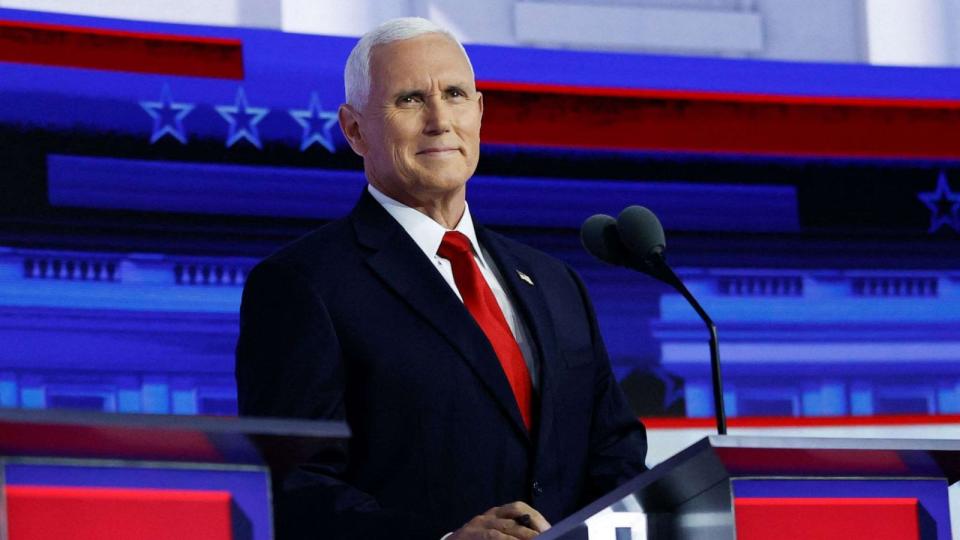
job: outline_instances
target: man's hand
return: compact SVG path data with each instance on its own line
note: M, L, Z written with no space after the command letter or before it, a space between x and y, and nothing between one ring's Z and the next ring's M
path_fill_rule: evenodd
M461 528L453 533L447 540L494 540L527 539L534 538L551 527L549 523L541 514L525 503L520 501L492 508L483 514L475 517Z

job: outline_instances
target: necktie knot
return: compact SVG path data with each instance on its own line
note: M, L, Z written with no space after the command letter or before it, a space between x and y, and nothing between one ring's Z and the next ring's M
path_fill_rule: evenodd
M469 238L464 234L457 231L447 231L443 237L440 248L438 250L438 254L442 257L450 260L455 257L462 256L466 254L472 254L472 247Z

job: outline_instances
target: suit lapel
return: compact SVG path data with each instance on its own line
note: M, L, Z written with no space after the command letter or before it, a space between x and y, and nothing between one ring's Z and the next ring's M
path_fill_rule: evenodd
M551 387L554 382L557 364L559 360L557 356L555 331L544 296L545 292L538 284L538 277L532 267L517 256L501 238L482 227L476 226L478 239L493 259L518 310L531 333L531 337L536 344L539 355L540 380L539 397L538 432L536 439L541 446L550 432L555 418L555 394Z
M413 240L365 189L351 216L358 241L372 250L366 261L370 268L437 332L447 340L466 362L520 432L529 437L508 381L488 340L467 310Z

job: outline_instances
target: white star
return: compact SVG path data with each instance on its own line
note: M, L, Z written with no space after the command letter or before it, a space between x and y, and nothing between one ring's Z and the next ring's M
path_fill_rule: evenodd
M150 143L153 144L166 135L170 135L182 144L186 144L186 137L182 122L185 117L194 109L195 105L186 103L177 103L173 101L169 85L165 82L162 88L160 101L142 101L138 103L154 120Z
M241 86L238 90L234 105L230 106L226 105L214 106L218 113L231 125L226 143L228 149L241 139L246 139L257 148L262 149L258 131L256 126L269 112L268 108L249 106L244 90Z
M330 131L332 126L337 123L338 117L336 111L323 111L317 92L312 92L308 108L302 110L290 109L289 113L293 118L303 129L302 142L299 150L304 151L314 143L318 143L332 153L336 151Z
M935 191L917 194L919 198L931 211L931 224L928 232L932 233L945 225L960 233L960 193L952 193L944 172L941 170Z

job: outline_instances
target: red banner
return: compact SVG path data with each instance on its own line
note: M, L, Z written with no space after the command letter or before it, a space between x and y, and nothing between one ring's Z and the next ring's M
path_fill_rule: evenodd
M920 540L918 499L909 498L735 498L737 540Z
M557 86L483 81L479 85L485 100L483 142L535 146L750 155L909 158L960 158L960 101L764 95Z
M0 61L108 70L231 79L244 79L242 43L239 39L229 39L135 32L13 21L0 21Z
M52 540L59 539L86 540L118 540L123 539L154 540L167 539L228 540L233 539L230 492L113 488L8 486L6 490L7 506L7 525L10 538L18 540Z

